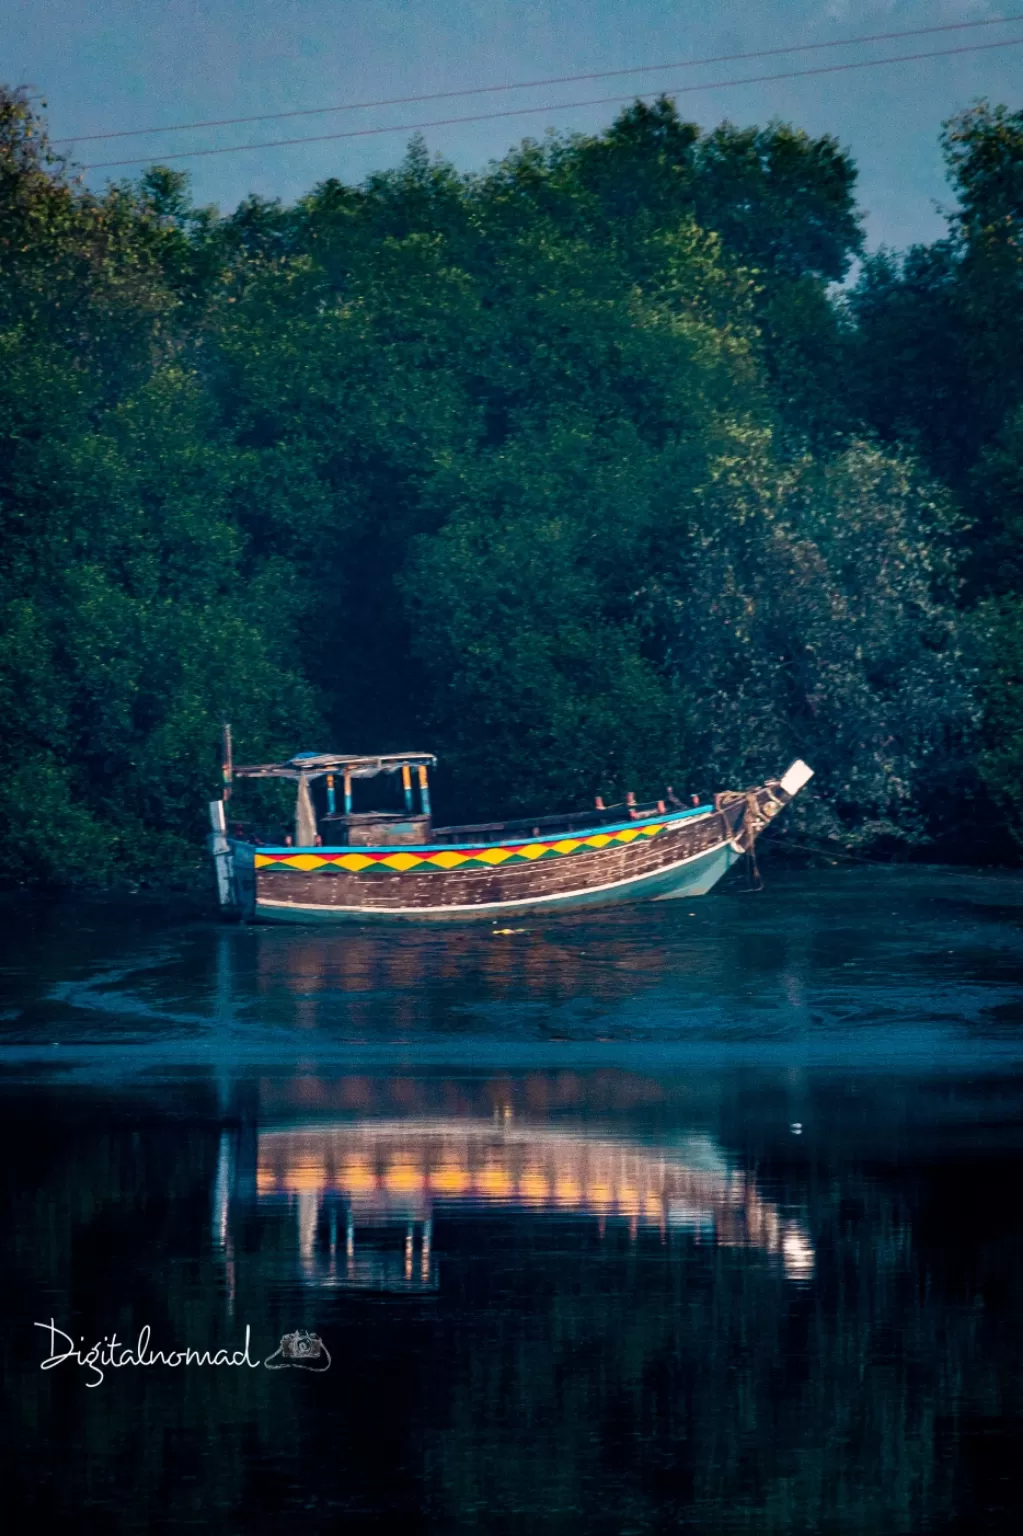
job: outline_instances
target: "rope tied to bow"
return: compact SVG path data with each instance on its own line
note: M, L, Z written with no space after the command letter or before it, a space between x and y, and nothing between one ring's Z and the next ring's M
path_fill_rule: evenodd
M764 882L758 867L755 849L756 838L770 820L770 814L766 814L760 804L759 791L754 788L743 791L722 791L718 798L719 810L724 810L739 803L744 804L741 832L737 840L746 858L748 891L759 892L764 889ZM768 788L771 811L784 805Z

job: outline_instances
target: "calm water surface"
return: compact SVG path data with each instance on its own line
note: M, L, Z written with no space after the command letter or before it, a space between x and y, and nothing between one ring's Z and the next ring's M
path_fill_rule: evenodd
M1023 1530L1023 879L949 870L856 869L773 874L761 896L730 884L710 897L514 927L403 931L233 928L148 907L5 905L0 1000L0 1176L4 1184L3 1506L21 1530L49 1515L84 1531L723 1532L966 1532ZM144 1326L156 1350L248 1351L254 1366L149 1364L92 1371L69 1360L42 1371L45 1356L112 1337L133 1350ZM323 1339L320 1372L262 1364L295 1329Z

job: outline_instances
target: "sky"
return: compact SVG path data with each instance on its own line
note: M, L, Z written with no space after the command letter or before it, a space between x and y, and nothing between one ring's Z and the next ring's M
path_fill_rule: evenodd
M1003 48L865 69L711 88L714 82L1023 38L1023 0L622 0L0 0L0 80L45 99L50 132L79 165L146 156L190 171L195 200L229 210L250 192L290 202L330 175L352 184L401 160L413 125L531 107L539 112L422 128L427 146L463 170L481 169L528 135L601 131L624 103L581 104L600 98L687 88L677 99L682 115L708 129L726 119L743 126L784 119L813 134L832 133L860 167L858 191L870 248L933 240L945 229L938 207L951 203L938 142L942 120L981 97L1023 107L1023 47ZM84 135L337 106L623 70L619 76L343 111L280 120L85 142ZM1021 19L979 29L684 68L683 61L1017 15ZM176 160L173 153L394 126L403 131ZM89 169L84 176L90 186L141 173L142 165ZM678 65L645 75L642 66Z

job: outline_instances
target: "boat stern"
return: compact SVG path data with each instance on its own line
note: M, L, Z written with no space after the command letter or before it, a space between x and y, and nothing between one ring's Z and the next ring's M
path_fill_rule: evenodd
M252 917L255 906L254 850L249 844L230 838L227 833L226 808L223 799L209 802L211 830L207 841L214 867L218 905L223 914L230 917Z

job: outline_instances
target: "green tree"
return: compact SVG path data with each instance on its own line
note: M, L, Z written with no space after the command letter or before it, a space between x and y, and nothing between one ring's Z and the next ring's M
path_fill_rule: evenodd
M449 760L450 810L547 809L603 793L659 794L665 782L737 783L778 769L796 749L816 763L819 828L849 838L924 836L936 785L961 772L976 714L957 626L953 547L965 537L945 498L913 464L912 449L972 503L973 579L1014 586L1010 504L1018 444L1012 423L968 428L948 454L943 433L961 414L960 360L979 371L997 327L976 306L1010 289L1013 119L976 113L948 143L963 187L962 215L945 243L900 262L876 257L847 305L831 291L861 247L853 163L835 142L782 125L701 133L666 100L628 107L603 134L529 140L483 173L461 176L414 141L401 165L354 188L328 180L291 207L250 197L229 217L192 206L183 176L161 168L95 196L70 176L22 96L0 100L0 593L7 617L0 649L0 697L7 712L1 791L18 875L78 876L186 862L197 841L220 718L232 715L244 755L333 742L385 751L428 740ZM890 346L897 388L874 359L869 338ZM856 436L865 419L887 443L883 451ZM977 387L988 421L998 392Z
M4 233L0 288L0 604L6 616L0 654L0 692L6 720L0 757L0 804L7 832L7 873L15 878L100 880L196 866L203 788L211 785L220 720L237 709L254 745L286 743L298 725L316 719L312 691L295 667L291 571L255 560L229 510L239 459L212 427L205 387L188 364L188 326L200 308L207 220L186 214L181 182L156 175L97 199L69 180L23 98L15 92L0 99L0 216Z

